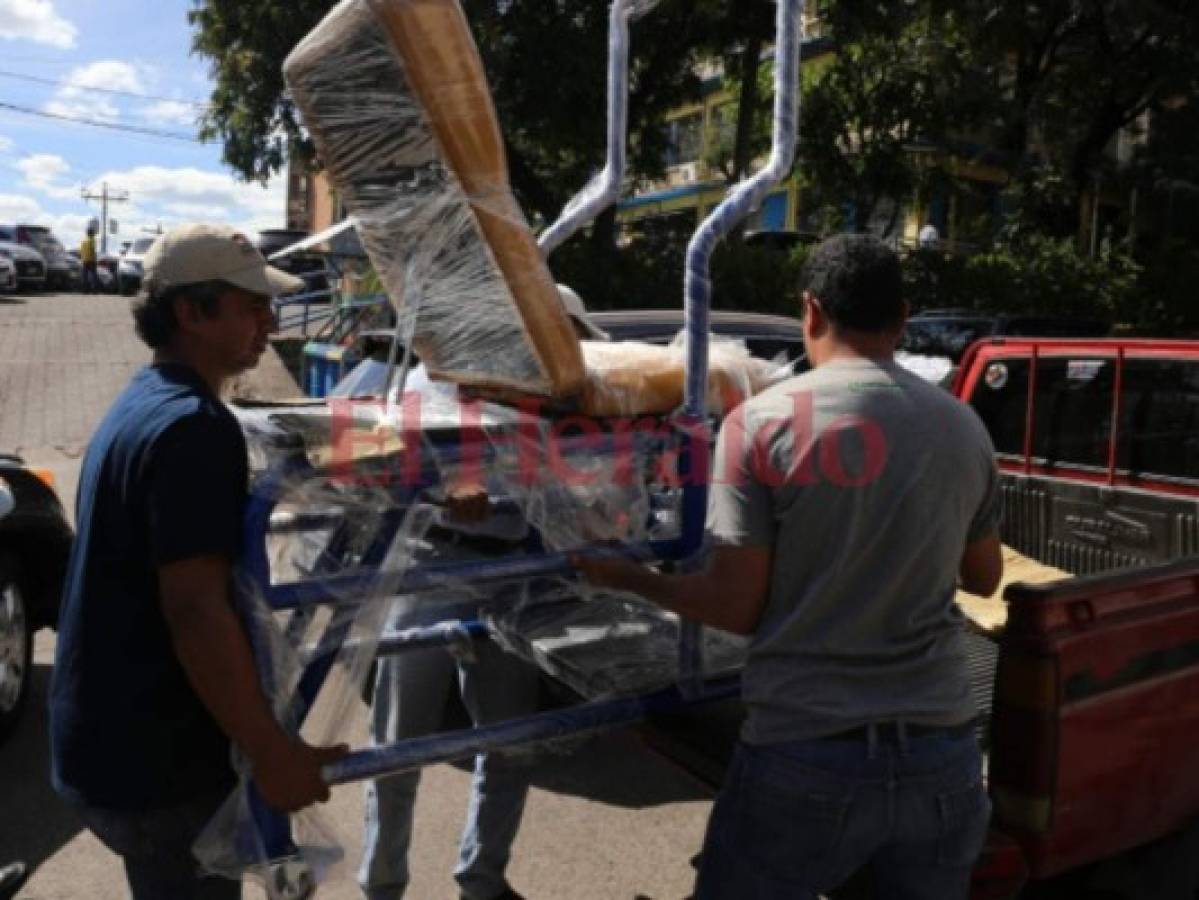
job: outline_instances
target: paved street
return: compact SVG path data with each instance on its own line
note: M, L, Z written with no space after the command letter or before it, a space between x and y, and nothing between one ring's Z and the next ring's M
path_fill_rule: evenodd
M635 897L676 900L688 894L693 876L690 860L697 853L710 804L710 791L673 764L643 747L635 731L620 731L592 741L572 755L551 757L538 767L510 872L513 885L533 900L603 900ZM127 299L107 296L28 295L0 299L0 450L21 452L31 463L53 468L68 508L72 508L80 454L105 407L148 355L131 331ZM34 690L27 714L16 734L0 750L0 862L23 857L36 871L18 897L30 900L117 900L126 896L119 864L80 825L48 787L45 701L53 652L53 634L42 631L37 640ZM427 771L418 804L409 897L426 900L457 897L450 875L470 778L464 767L438 766ZM356 863L361 829L361 789L351 785L337 790L325 813L337 833L345 836L351 866ZM242 394L278 397L293 389L281 364L269 353L260 371L237 387ZM345 880L322 889L318 897L354 898L360 893ZM364 708L352 710L353 726L345 739L361 744ZM260 890L249 889L246 897L262 897Z

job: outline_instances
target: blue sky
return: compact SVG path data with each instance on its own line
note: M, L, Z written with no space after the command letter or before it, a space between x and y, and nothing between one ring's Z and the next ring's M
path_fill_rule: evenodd
M192 136L195 119L211 90L206 62L189 54L188 0L0 0L0 74L0 96L0 102L74 118L86 118ZM68 247L78 243L88 219L99 214L99 205L81 200L81 187L97 192L102 181L129 194L130 202L112 206L109 214L119 222L119 239L131 239L146 229L184 221L221 221L249 230L284 225L284 178L276 178L267 188L238 181L220 161L220 145L138 135L32 116L0 108L0 223L25 222L50 225ZM56 82L51 85L22 80L13 75ZM122 95L103 93L94 88L126 92Z

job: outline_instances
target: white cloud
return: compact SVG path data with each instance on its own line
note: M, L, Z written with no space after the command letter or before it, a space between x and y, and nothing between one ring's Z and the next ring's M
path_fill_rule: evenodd
M84 234L89 216L77 213L57 214L46 211L34 198L22 195L0 194L0 221L36 224L48 226L68 249L77 246Z
M111 122L119 120L121 112L113 96L102 91L121 91L141 95L146 92L138 66L121 60L99 60L74 69L67 77L64 84L44 106L46 112L71 118L88 118Z
M68 50L76 45L77 27L57 13L51 0L0 0L0 38L15 40L27 40Z
M6 152L12 149L15 145L11 139L0 134L0 153Z
M187 102L167 100L162 100L141 109L141 116L148 122L154 124L195 126L199 111L195 106Z
M23 174L26 185L50 197L58 199L69 199L77 196L77 190L75 186L63 183L63 179L70 173L71 167L62 157L51 154L36 154L25 157L12 165Z
M40 205L32 198L21 195L0 194L0 219L7 222L16 221L28 221L42 212Z
M119 246L119 242L143 235L144 230L196 221L222 222L248 232L285 224L285 179L277 179L268 187L240 182L224 172L185 167L138 166L132 169L107 171L89 184L89 190L98 190L101 181L107 182L111 191L128 192L129 202L110 205L109 216L120 224L118 234L109 236L109 249ZM67 247L76 246L82 238L88 220L99 215L98 203L85 204L79 197L79 188L70 180L73 169L65 159L48 154L26 156L14 166L23 174L28 191L0 194L0 221L20 221L50 226Z
M65 80L69 87L78 89L95 88L124 91L137 94L145 92L141 75L136 65L120 60L99 60L73 70Z
M285 179L279 178L265 188L256 183L246 184L225 173L191 168L170 168L155 166L141 166L129 170L109 172L97 178L128 191L139 205L149 210L158 209L185 217L199 212L230 224L243 225L248 222L262 223L258 227L280 227L285 217Z

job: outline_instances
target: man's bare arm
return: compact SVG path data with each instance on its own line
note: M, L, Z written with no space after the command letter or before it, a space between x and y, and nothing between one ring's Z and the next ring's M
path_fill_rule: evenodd
M260 683L247 636L229 598L230 565L222 556L207 556L170 563L158 569L162 609L173 640L174 649L194 690L224 732L239 746L251 761L255 779L266 801L278 810L291 811L328 798L330 792L320 776L320 767L345 754L346 747L314 748L288 736L276 721Z
M994 593L1002 581L1003 569L1002 547L999 535L993 532L967 545L962 556L959 569L960 585L962 589L977 596L988 597Z
M756 630L768 597L771 571L771 551L769 547L737 547L721 546L712 551L703 570L689 575L663 575L646 566L624 560L596 560L580 556L572 557L572 563L594 586L636 593L680 615L726 631L748 635Z

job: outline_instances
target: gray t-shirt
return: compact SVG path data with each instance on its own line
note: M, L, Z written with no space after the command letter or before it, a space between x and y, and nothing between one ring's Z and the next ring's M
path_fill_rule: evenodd
M968 682L960 612L952 601L964 545L996 530L1000 517L999 481L989 434L971 409L951 395L891 362L856 359L833 361L776 386L747 402L726 419L717 443L708 515L708 535L715 544L774 547L769 597L752 642L742 685L748 713L742 737L752 745L822 737L872 722L897 720L924 725L956 725L976 716Z

